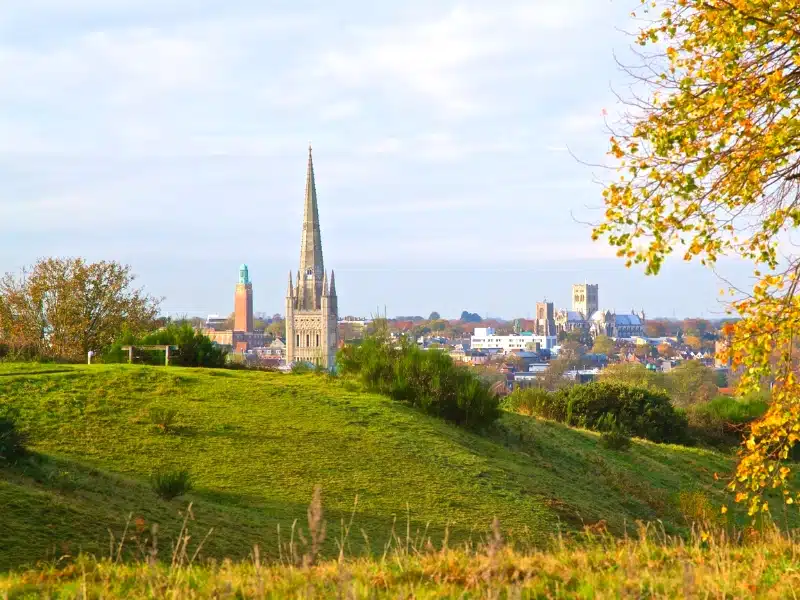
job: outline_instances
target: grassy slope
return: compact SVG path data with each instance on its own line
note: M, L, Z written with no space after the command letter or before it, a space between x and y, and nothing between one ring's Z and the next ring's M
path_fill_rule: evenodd
M194 501L194 535L216 528L206 545L206 555L244 557L257 541L265 553L278 552L277 524L282 528L284 542L295 518L303 521L314 484L321 483L331 539L337 532L340 519L349 516L358 495L355 528L365 530L373 550L379 550L389 535L394 517L404 531L408 514L412 531L428 529L436 539L449 522L451 538L478 537L494 516L517 537L544 538L564 522L570 525L604 519L614 531L637 519L664 519L669 530L683 525L674 498L680 490L704 489L721 500L719 485L714 486L712 473L729 471L730 459L709 451L637 442L628 454L603 450L595 434L515 415L503 416L502 427L485 438L466 432L375 395L361 393L345 383L318 376L127 366L76 366L0 365L0 402L19 407L34 450L48 458L43 469L0 468L0 569L77 551L108 553L108 528L119 536L129 512L162 526L162 545L177 531L179 509ZM163 465L190 468L197 489L186 497L169 502L158 499L146 481L153 468ZM152 406L176 407L178 431L171 435L155 433L147 418Z

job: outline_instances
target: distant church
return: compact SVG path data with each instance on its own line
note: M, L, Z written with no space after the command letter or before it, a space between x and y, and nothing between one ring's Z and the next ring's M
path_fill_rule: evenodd
M297 362L307 362L329 369L334 366L338 342L338 306L333 270L329 280L324 268L319 217L311 148L309 150L305 195L305 203L300 255L300 267L294 282L290 270L286 300L286 365Z

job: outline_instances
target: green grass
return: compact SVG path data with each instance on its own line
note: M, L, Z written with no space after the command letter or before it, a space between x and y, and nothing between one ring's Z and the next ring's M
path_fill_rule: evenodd
M37 457L17 467L0 467L0 571L83 551L108 556L109 533L119 540L129 513L148 525L159 522L161 543L167 546L177 533L179 511L193 501L195 537L215 528L203 548L203 556L245 558L257 542L268 559L278 554L279 536L286 543L296 518L302 526L314 485L321 484L329 531L325 553L334 553L339 524L354 512L354 553L381 552L397 519L397 530L427 533L437 544L447 528L451 540L480 539L495 516L513 539L533 542L547 540L555 531L603 521L617 534L638 520L662 520L667 531L678 532L687 525L678 503L680 491L703 490L716 505L724 501L722 482L714 482L713 473L728 474L733 464L728 456L710 451L635 441L628 453L603 449L597 434L509 413L485 437L462 430L379 396L363 393L352 384L324 376L116 365L77 366L0 364L0 402L16 406ZM149 483L155 469L189 469L194 490L171 502L159 499ZM159 432L150 421L151 410L158 408L177 410L170 433Z

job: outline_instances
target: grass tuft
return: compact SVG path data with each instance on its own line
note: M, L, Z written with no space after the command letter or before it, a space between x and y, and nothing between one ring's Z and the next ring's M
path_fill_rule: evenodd
M183 469L181 470L157 470L151 477L151 484L153 489L162 499L171 500L187 493L192 490L192 483L190 474L188 470Z
M173 431L173 427L177 414L177 410L173 408L157 407L151 407L149 411L149 420L159 431L166 434Z

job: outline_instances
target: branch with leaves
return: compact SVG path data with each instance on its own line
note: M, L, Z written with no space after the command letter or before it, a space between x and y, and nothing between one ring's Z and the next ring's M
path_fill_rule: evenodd
M797 295L799 257L786 252L785 235L800 226L800 4L794 0L668 0L656 14L655 3L642 2L646 24L638 34L639 53L642 63L628 71L648 90L646 98L635 97L629 102L630 110L610 139L610 151L619 178L604 187L605 218L593 231L594 239L605 238L629 265L642 264L648 274L657 274L666 256L680 249L685 260L698 260L712 268L720 256L734 256L751 262L756 282L752 290L732 302L730 311L742 318L723 331L730 341L727 352L741 375L738 388L742 394L771 382L773 401L764 419L753 426L731 487L754 514L769 510L763 496L768 489L781 488L787 504L800 500L788 487L789 468L784 462L792 446L800 439L800 385L794 352L796 332L800 323L800 299Z

